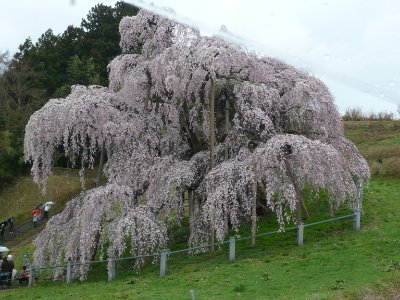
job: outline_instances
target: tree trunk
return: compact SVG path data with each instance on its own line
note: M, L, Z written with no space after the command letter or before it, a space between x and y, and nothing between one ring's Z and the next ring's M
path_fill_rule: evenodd
M227 97L225 100L225 134L227 135L230 127L229 116L230 107L229 106L229 100ZM224 212L225 230L226 234L227 233L229 229L228 210L226 205L226 208ZM227 138L225 138L225 160L228 160L229 158L229 146L227 142Z
M101 228L100 231L96 232L95 238L95 242L93 248L92 248L93 250L91 258L91 261L95 261L96 260L96 256L98 247L100 240L100 236L101 238L100 234Z
M215 153L214 155L215 149L215 89L214 82L215 81L211 80L211 85L209 101L210 113L209 121L209 125L210 151L210 170L214 169L215 163ZM213 227L213 220L211 220L210 229L210 244L214 244L215 240L215 233ZM211 251L214 252L215 248L213 245L210 248Z
M189 203L188 205L189 215L189 221L192 216L193 216L194 204L194 192L191 190L189 190L188 193L189 201L188 199Z
M99 165L98 172L96 180L96 187L99 187L100 183L100 178L103 166L104 160L104 155L105 143L103 142L101 150L100 159Z
M225 133L227 136L230 126L229 117L230 107L229 100L230 99L226 98L225 103ZM229 146L227 142L227 140L225 137L225 160L228 160L229 158Z
M148 112L149 110L150 95L151 90L151 86L149 85L148 84L147 90L145 104L144 108L145 112Z
M254 175L253 190L252 209L251 222L252 220L251 229L251 233L252 237L251 244L253 246L255 246L256 225L256 220L257 216L256 212L257 202L257 177L256 162L253 157L253 169Z
M300 187L298 185L291 167L286 158L284 158L285 166L288 172L288 175L294 187L297 200L296 209L296 213L297 223L300 224L302 223L301 216L301 211L302 209L305 218L307 219L309 218L309 214L304 202L300 191Z
M194 191L190 190L189 195L189 218L190 234L192 234L194 230L194 211L195 199L195 195Z

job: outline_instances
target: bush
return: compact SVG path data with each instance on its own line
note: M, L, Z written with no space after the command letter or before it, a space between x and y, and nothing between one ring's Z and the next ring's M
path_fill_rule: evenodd
M380 112L376 113L372 112L368 113L364 113L360 107L354 107L352 108L347 108L345 113L342 117L344 121L388 121L396 119L394 113L390 112Z
M381 145L377 146L374 146L362 151L363 156L369 161L374 161L379 163L383 163L383 160L389 158L395 158L399 160L400 160L400 145Z
M347 108L345 113L343 116L343 120L346 121L359 121L363 120L365 116L364 116L362 111L360 107L355 107L351 108Z
M397 157L392 157L390 158L384 159L382 163L376 162L375 161L370 163L371 174L374 176L379 176L396 177L400 177L400 159Z
M240 293L245 291L246 287L245 289L245 286L242 284L239 285L234 287L234 292Z

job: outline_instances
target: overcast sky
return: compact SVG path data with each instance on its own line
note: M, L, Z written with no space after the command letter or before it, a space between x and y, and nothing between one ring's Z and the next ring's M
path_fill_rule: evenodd
M347 107L360 106L365 112L374 111L388 111L395 112L400 101L400 2L396 0L305 0L301 1L291 0L262 1L256 0L205 0L199 1L177 0L130 0L128 1L160 12L160 7L170 7L166 15L197 26L206 34L217 34L222 24L229 30L226 38L246 44L248 48L260 54L272 56L310 72L323 79L331 90L340 111L344 112ZM0 16L0 51L15 52L20 44L30 35L34 43L45 30L51 27L56 34L63 32L69 24L79 25L90 9L99 0L74 0L75 4L71 6L71 0L20 0L8 1L2 0ZM112 5L117 1L103 0L103 4Z
M82 19L86 17L91 8L100 2L104 4L113 6L117 0L61 0L0 0L0 51L8 50L12 53L18 50L18 46L24 42L26 38L30 37L34 43L47 29L51 28L55 34L61 33L66 29L68 25L72 25L79 26ZM76 4L71 5L72 1Z

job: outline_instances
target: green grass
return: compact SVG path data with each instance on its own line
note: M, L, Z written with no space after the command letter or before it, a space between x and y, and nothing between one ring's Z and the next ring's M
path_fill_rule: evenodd
M346 137L352 141L362 150L371 147L369 146L400 144L400 121L348 121L344 122L344 126Z
M186 255L171 255L168 260L168 275L164 278L159 277L158 263L152 266L151 262L137 275L131 268L130 263L121 264L118 268L116 281L107 284L105 264L93 268L87 282L81 283L76 281L68 288L64 282L51 282L41 277L34 288L0 292L0 299L77 299L82 297L89 299L189 299L189 290L194 289L197 299L231 299L235 298L270 299L282 298L287 299L336 298L343 296L351 298L359 296L362 290L373 287L380 282L383 286L400 280L400 269L396 267L400 262L400 240L398 232L400 225L399 179L377 179L372 181L365 193L365 203L361 232L353 232L350 219L306 228L305 233L305 244L301 247L296 246L294 231L258 239L255 248L250 247L246 241L237 243L236 261L232 263L228 261L228 248L220 249L214 254ZM271 227L266 220L260 224L266 228Z
M349 121L344 123L345 127L346 136L356 144L362 154L367 160L370 166L372 175L380 177L391 177L400 178L400 121Z
M0 299L190 299L189 291L194 290L197 299L354 299L367 297L374 299L380 296L390 299L400 295L400 188L400 177L386 172L376 173L364 192L364 209L362 219L362 227L360 232L353 231L351 220L344 220L305 228L304 246L296 246L296 232L287 232L259 238L254 248L249 245L248 241L236 242L236 262L228 262L228 247L218 249L214 254L206 253L197 255L173 254L168 258L167 275L164 279L159 277L159 264L149 261L139 274L132 270L133 261L126 261L117 266L116 281L107 283L106 263L95 264L90 272L87 281L82 283L75 280L71 287L60 281L54 282L50 281L46 274L41 274L38 282L34 287L15 290L0 291ZM400 161L397 150L400 143L399 122L373 122L345 122L346 135L354 141L361 151L368 154L367 159L371 165L383 155L381 169L386 170L383 164L389 158L396 162ZM312 217L308 222L330 217L324 200L322 204L307 202ZM184 227L174 229L174 243L170 249L185 249L188 230ZM258 232L275 230L277 225L272 215L267 215L258 222ZM33 250L29 247L17 249L17 257L21 258L24 252ZM250 227L243 227L240 232L241 237L250 234Z
M0 214L0 220L6 219L10 216L14 216L14 221L16 225L24 221L29 220L31 211L40 203L44 203L50 200L56 202L53 208L53 212L63 208L66 202L81 192L81 184L78 174L79 170L57 168L53 170L53 174L49 179L47 195L43 196L39 188L32 180L32 176L27 176L19 178L14 185L10 186L0 193L0 203L1 207ZM86 186L90 187L93 186L94 170L90 170L85 173L87 177L86 180Z

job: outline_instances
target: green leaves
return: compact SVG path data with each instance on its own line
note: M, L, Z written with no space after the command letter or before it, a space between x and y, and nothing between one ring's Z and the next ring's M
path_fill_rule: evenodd
M14 175L15 177L18 162L16 158L17 151L12 144L13 134L9 131L0 131L0 182L3 184L11 180ZM2 187L0 184L0 190Z

